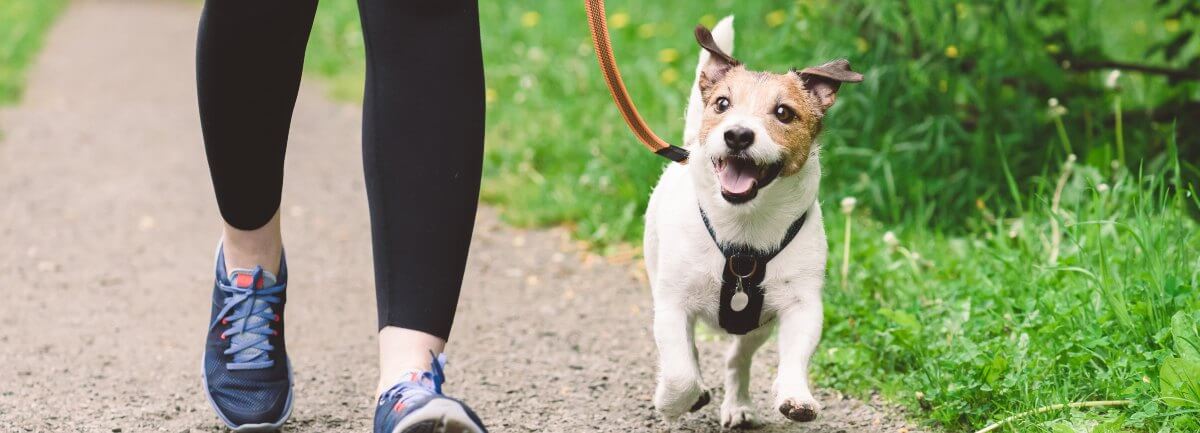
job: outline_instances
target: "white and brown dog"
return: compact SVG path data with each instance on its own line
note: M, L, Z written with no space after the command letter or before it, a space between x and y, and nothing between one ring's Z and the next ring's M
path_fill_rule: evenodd
M743 427L754 423L752 398L749 389L751 356L767 339L778 322L779 360L774 406L789 419L810 422L822 408L809 390L809 362L820 338L823 318L821 294L825 276L827 244L817 198L821 171L817 139L825 112L833 105L840 83L862 81L862 75L851 71L845 59L782 74L750 71L731 56L733 38L732 17L726 17L710 32L702 26L695 31L702 50L686 115L684 142L692 161L687 165L672 164L666 169L650 199L645 222L645 259L654 297L654 332L660 359L654 405L669 421L705 405L710 397L701 379L694 339L694 326L697 319L730 332L734 340L727 354L721 420L725 427Z

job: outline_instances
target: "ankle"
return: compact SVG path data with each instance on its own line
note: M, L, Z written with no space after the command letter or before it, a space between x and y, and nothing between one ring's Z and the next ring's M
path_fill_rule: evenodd
M252 269L260 265L264 270L277 275L281 266L282 248L279 215L277 213L265 226L252 230L241 230L228 225L224 227L222 239L222 247L226 268L229 272L235 269Z
M434 355L442 353L445 346L445 340L424 332L396 327L386 327L379 332L380 359L380 372L376 395L381 394L399 382L410 381L412 373L430 371Z

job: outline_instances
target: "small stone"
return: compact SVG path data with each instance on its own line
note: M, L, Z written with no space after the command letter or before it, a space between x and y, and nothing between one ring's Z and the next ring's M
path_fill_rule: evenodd
M139 221L139 229L143 231L147 231L153 229L156 225L156 221L154 217L149 215L143 215Z
M58 272L59 268L58 264L51 261L44 260L37 263L37 270L41 272Z

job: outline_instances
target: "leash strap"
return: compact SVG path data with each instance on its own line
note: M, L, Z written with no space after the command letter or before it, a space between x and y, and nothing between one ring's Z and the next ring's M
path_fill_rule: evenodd
M801 215L788 229L779 247L771 251L761 251L750 247L735 245L722 245L717 239L713 228L704 210L700 207L700 214L710 237L726 260L723 273L718 316L718 324L730 334L743 335L759 328L765 292L761 285L765 278L767 263L783 250L795 237L803 226L807 218L807 212ZM749 296L747 304L741 311L735 311L731 305L734 295L742 290Z
M594 48L602 74L619 111L634 134L647 148L657 154L677 163L686 164L688 157L688 151L680 147L669 144L656 135L643 120L633 103L624 84L616 64L607 28L604 0L585 0L585 4Z

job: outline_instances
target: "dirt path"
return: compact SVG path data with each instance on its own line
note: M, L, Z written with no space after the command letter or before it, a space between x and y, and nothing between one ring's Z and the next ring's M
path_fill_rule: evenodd
M199 364L208 311L212 253L219 228L200 141L192 71L197 4L157 1L78 0L57 24L32 75L23 105L0 114L0 330L0 431L167 432L224 431L200 393ZM485 209L480 215L460 311L452 339L449 391L468 397L495 432L647 431L661 429L651 409L654 352L650 330L650 296L628 266L590 259L574 250L565 231L519 231L499 225L494 211ZM297 404L287 432L369 431L375 368L374 313L367 217L359 160L358 108L326 102L319 90L305 84L295 115L283 211L291 272L288 332L296 372ZM818 423L800 426L785 423L766 407L774 350L766 350L756 365L755 389L770 426L762 431L850 432L898 430L901 425L867 405L822 393L827 410ZM717 431L715 404L681 424L682 431ZM720 344L711 341L703 345L706 378L716 383Z

